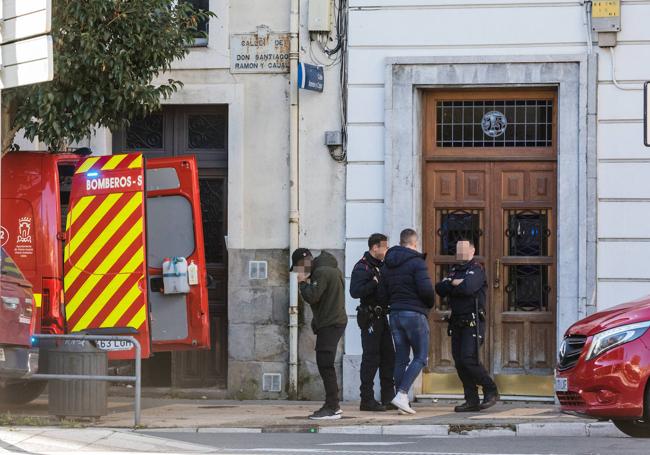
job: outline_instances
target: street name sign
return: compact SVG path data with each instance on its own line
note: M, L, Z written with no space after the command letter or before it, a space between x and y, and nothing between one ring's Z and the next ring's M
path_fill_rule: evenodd
M300 62L298 68L298 87L302 89L319 92L323 92L324 86L324 71L323 67Z
M289 73L289 47L290 41L289 34L285 33L273 33L266 27L258 27L257 33L241 34L233 34L230 38L230 52L231 58L230 73Z

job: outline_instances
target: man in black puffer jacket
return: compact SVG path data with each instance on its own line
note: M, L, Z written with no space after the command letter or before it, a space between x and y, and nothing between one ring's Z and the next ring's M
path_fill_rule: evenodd
M413 229L404 229L400 236L400 245L389 249L385 257L380 292L381 299L387 301L390 306L390 326L395 346L396 356L394 376L397 394L391 403L406 413L416 414L409 404L408 393L414 381L427 363L429 346L429 331L428 314L434 303L435 292L427 268L424 255L417 251L418 235ZM410 352L412 348L415 357L410 362Z

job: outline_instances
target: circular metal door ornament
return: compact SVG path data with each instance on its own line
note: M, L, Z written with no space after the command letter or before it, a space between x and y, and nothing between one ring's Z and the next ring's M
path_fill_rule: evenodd
M494 138L498 137L504 134L507 126L507 121L506 117L503 113L496 111L491 111L484 114L482 119L481 124L483 132L488 136Z

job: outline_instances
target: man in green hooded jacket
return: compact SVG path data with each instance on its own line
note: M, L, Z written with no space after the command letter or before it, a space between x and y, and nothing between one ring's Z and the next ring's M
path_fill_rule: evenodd
M316 360L319 372L324 384L326 395L325 403L322 408L312 414L309 418L313 420L333 420L341 418L342 412L339 406L339 390L335 368L335 360L338 344L345 331L347 316L345 308L344 279L335 257L326 251L322 251L316 259L307 248L300 248L292 253L292 265L291 270L298 274L299 289L302 299L310 305L313 313L312 328L316 336Z

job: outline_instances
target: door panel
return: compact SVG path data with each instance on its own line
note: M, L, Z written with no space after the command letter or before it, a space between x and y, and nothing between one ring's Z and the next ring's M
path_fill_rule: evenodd
M145 215L144 192L144 174L141 154L128 154L87 158L79 163L72 180L66 227L66 240L64 254L64 286L67 329L70 333L79 332L100 332L129 328L137 331L136 337L142 346L142 358L149 357L151 349L149 323L145 296L147 292L145 254L146 236L142 228ZM111 359L133 359L134 353L132 349L127 351L114 351L109 354Z
M451 265L455 263L455 250L457 239L471 237L476 245L478 259L483 261L489 246L485 241L486 237L485 221L490 208L487 189L490 181L490 163L437 163L427 165L425 178L427 187L431 189L425 197L426 203L425 217L427 227L424 244L436 282L446 276ZM439 299L431 315L431 331L433 335L430 350L430 360L426 372L452 376L441 380L454 382L455 370L451 352L450 340L447 334L447 323L442 319L451 312L446 299ZM433 198L428 196L433 193Z
M500 194L495 192L492 214L495 224L492 265L498 273L492 284L492 303L491 308L493 356L492 369L499 384L502 376L509 376L505 382L509 384L518 381L525 384L529 375L550 377L553 373L555 356L556 294L555 253L556 241L555 163L495 163L492 170L494 181L499 182ZM551 383L547 382L543 393L552 394Z
M206 348L210 347L209 334L208 307L203 229L198 184L198 173L195 158L191 156L168 158L152 158L146 160L146 168L151 181L147 180L147 211L149 292L154 351L182 350ZM190 265L193 261L198 267L198 285L192 285L187 295L164 295L159 285L164 257L183 256Z
M489 315L487 341L482 350L482 357L505 394L515 391L531 395L552 393L548 379L552 373L555 355L555 236L555 163L514 162L508 163L435 162L426 164L425 184L429 191L425 198L425 247L435 281L441 280L455 261L455 242L462 237L471 237L476 245L478 260L485 264L488 281L488 309ZM429 363L425 377L425 389L439 393L460 393L462 389L456 377L444 316L451 312L446 299L439 299L431 316L432 338ZM528 375L539 376L529 381Z

